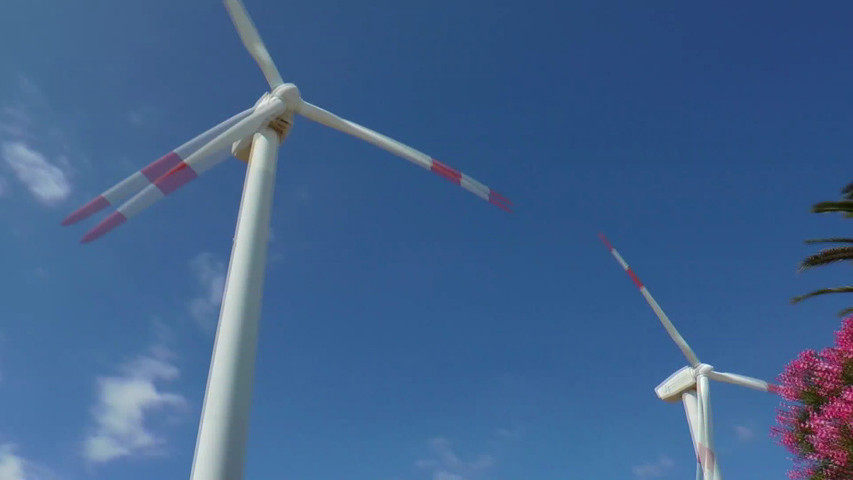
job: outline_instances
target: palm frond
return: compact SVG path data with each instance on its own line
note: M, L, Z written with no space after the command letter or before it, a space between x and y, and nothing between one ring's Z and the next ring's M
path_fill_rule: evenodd
M814 267L824 265L835 262L849 260L853 260L853 246L844 246L826 249L805 258L801 263L799 269L801 271Z
M828 243L853 243L853 238L840 238L832 237L834 238L814 239L809 239L805 240L805 244Z
M791 303L794 304L798 303L804 300L815 296L833 293L849 293L853 292L853 286L844 286L842 287L826 288L817 290L804 295L798 296L791 299Z
M844 317L851 313L853 313L853 307L850 307L840 311L838 314L839 317Z
M847 214L846 217L853 213L853 200L845 200L841 201L832 201L820 202L812 206L812 213L821 213L842 212Z

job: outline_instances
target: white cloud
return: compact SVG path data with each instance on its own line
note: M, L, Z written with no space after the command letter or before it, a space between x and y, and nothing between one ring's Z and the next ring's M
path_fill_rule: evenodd
M97 402L92 411L95 427L84 443L84 458L95 463L102 463L123 457L156 453L157 449L165 445L165 440L150 430L144 423L153 411L185 406L186 400L180 395L159 390L156 382L173 380L179 376L179 370L167 360L169 353L162 347L154 347L151 354L140 356L120 367L121 375L98 378Z
M66 199L71 191L71 186L64 171L46 159L43 154L31 148L26 143L14 141L16 142L2 142L2 156L20 182L24 184L33 196L40 202L47 205L54 205Z
M737 425L733 428L735 428L735 432L738 439L743 442L748 442L755 438L755 433L753 429L749 427L742 425Z
M66 199L71 193L70 175L74 170L73 165L86 164L87 160L74 145L73 139L67 135L65 124L73 127L80 115L70 115L65 111L58 111L53 108L49 98L35 82L25 75L18 73L16 87L4 100L0 108L0 158L5 158L5 165L15 178L20 181L39 202L48 205L53 205ZM10 193L8 185L0 185L0 190Z
M439 437L430 440L429 445L435 458L431 459L419 460L415 463L416 467L431 471L433 480L470 480L479 476L489 470L494 464L494 459L489 455L482 455L476 460L467 462L460 459L451 447L450 443L447 439Z
M16 455L14 445L8 444L0 445L0 480L25 480L24 471L24 459Z
M188 306L191 317L203 328L209 330L215 328L217 318L225 283L226 271L226 263L210 253L201 253L191 260L189 266L199 294L191 299Z
M20 456L16 453L17 447L13 444L8 443L4 444L0 444L0 480L48 480L57 478L51 471L44 467Z
M635 478L642 480L654 478L659 478L664 476L673 468L674 464L673 460L666 456L662 456L657 462L650 462L633 466L632 469Z

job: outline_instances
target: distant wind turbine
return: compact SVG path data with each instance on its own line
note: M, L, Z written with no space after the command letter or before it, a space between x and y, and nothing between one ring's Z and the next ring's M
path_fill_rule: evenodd
M249 419L261 302L278 147L288 134L296 114L361 139L437 174L504 210L510 211L510 201L478 181L405 144L338 116L303 100L297 87L291 83L284 83L245 8L239 0L225 0L225 5L244 45L260 67L270 86L270 92L264 94L253 107L239 113L177 148L106 191L67 217L62 223L68 225L78 222L109 206L130 198L85 235L81 242L90 242L117 227L149 206L225 160L229 151L248 165L223 297L196 445L191 476L191 480L238 480L243 478L245 449Z
M776 392L776 386L762 380L737 374L718 372L710 365L702 363L634 272L602 233L598 235L616 260L622 266L653 310L667 332L690 364L676 371L654 389L660 399L669 402L676 402L680 399L683 403L697 459L696 480L722 480L714 448L709 379L725 382L767 392Z

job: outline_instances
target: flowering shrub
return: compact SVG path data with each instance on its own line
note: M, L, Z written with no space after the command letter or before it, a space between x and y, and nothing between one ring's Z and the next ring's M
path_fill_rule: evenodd
M773 433L794 456L794 467L789 473L789 478L809 480L853 480L853 315L844 318L841 329L835 333L835 345L818 352L806 350L787 366L780 377L779 393L785 400L779 409Z

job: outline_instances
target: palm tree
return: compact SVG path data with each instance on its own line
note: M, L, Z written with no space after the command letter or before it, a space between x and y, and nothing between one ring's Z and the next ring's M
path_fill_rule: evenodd
M807 257L800 263L799 271L836 262L853 260L853 238L838 237L834 238L814 239L806 240L805 244L821 244L825 243L838 244L849 244L827 248ZM812 213L831 213L836 212L841 213L846 218L853 218L853 181L842 190L842 200L822 202L813 205ZM791 302L796 303L815 296L832 293L853 292L853 285L819 289L809 293L792 298ZM853 312L853 308L847 308L839 313L840 316Z

